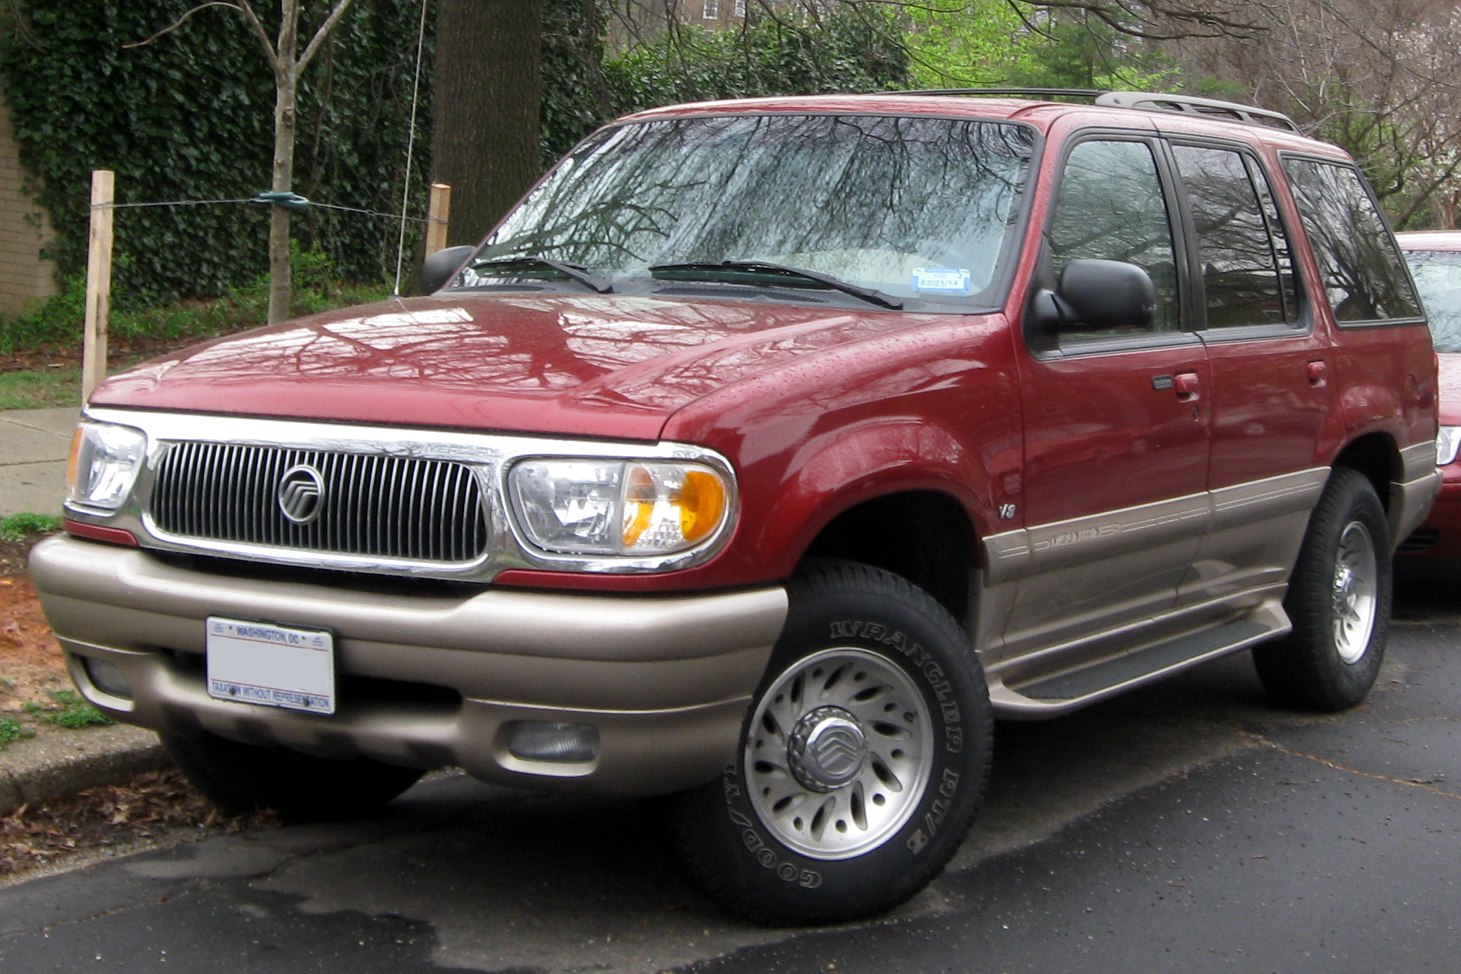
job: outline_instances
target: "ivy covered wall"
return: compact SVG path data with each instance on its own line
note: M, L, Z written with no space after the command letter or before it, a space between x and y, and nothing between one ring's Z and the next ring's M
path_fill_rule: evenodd
M0 71L24 165L40 177L35 188L57 231L53 254L64 275L84 272L92 169L116 171L118 204L248 199L269 187L275 83L261 46L239 14L221 6L199 10L177 29L140 45L198 5L192 0L68 0L17 0L0 36ZM401 206L421 1L417 0L360 0L304 75L300 93L295 192L315 202L390 213ZM123 208L116 219L114 291L120 304L214 295L262 273L266 266L268 209L259 203ZM330 256L339 274L360 281L389 279L394 272L398 222L310 206L293 220L295 239ZM430 162L421 126L430 122L430 21L411 179L414 216L424 216L424 188ZM278 5L257 3L267 30L274 31ZM322 4L306 7L304 37L311 34Z
M269 187L275 83L261 46L237 11L187 0L9 0L0 13L0 75L24 165L37 178L33 189L57 231L51 254L65 277L85 272L91 170L115 170L118 204L248 200ZM814 20L753 18L742 28L714 33L688 28L604 62L602 0L544 0L541 30L543 85L540 140L544 168L600 123L621 113L673 101L786 92L887 89L907 86L910 68L895 16L887 12L837 12ZM401 206L422 0L358 0L301 80L295 192L316 203L394 214ZM265 273L269 211L260 203L199 203L119 209L115 223L114 304L140 306L181 298L213 296ZM399 222L315 205L295 214L291 232L302 247L326 253L338 275L359 283L394 279ZM425 0L427 20L410 184L411 217L424 217L429 158L435 3ZM277 0L256 0L254 7L272 34L279 14ZM329 4L306 4L301 35L308 38ZM412 264L420 225L412 223L406 261ZM155 36L195 7L179 28Z

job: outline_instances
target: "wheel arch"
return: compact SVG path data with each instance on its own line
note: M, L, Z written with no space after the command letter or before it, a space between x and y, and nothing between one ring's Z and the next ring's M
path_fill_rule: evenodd
M885 494L847 508L822 527L804 553L803 558L835 558L862 563L896 574L931 595L967 630L972 620L972 583L977 564L976 530L964 507L952 495L934 490L922 489Z
M1387 513L1391 503L1391 484L1403 476L1402 461L1395 441L1387 434L1376 432L1358 438L1347 445L1335 458L1332 467L1353 469L1365 476L1370 482Z

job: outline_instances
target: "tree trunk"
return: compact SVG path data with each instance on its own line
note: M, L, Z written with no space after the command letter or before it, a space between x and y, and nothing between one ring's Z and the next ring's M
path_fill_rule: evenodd
M290 257L290 210L282 205L271 205L269 244L270 287L267 319L270 324L287 319L290 315L292 284L292 269ZM295 78L291 77L279 79L275 115L275 143L271 190L277 192L292 191L294 152L296 135Z
M275 112L275 141L271 188L275 192L292 191L296 131L296 96L299 68L297 61L299 5L295 0L281 4L281 22L275 54L276 107ZM292 273L290 254L290 212L284 205L271 205L269 247L270 285L267 319L270 324L285 320L290 316Z
M432 148L433 181L452 186L452 214L448 244L477 243L539 176L539 114L542 95L541 64L542 0L439 0L436 28L436 62Z

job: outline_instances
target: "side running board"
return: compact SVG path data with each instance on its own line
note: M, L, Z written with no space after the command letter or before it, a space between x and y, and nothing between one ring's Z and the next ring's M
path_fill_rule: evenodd
M1274 604L1224 625L1141 647L1082 666L1007 684L1002 683L990 686L990 698L998 717L1018 719L1041 719L1067 713L1129 689L1216 658L1246 649L1257 643L1288 632L1291 626L1281 607Z

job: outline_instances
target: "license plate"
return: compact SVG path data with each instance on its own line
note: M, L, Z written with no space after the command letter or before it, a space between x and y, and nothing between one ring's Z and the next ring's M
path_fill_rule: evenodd
M264 623L210 617L206 624L207 685L211 698L325 714L335 713L335 676L333 634L324 630L294 628Z

